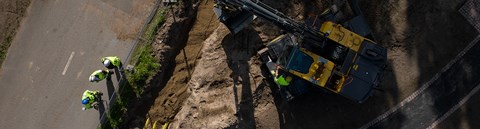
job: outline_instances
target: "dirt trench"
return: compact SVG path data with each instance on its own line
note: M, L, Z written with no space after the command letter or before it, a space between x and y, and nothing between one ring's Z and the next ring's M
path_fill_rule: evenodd
M382 85L385 90L388 94L384 94L390 99L402 100L408 96L428 81L462 50L477 34L473 27L458 13L458 9L464 4L466 0L426 0L422 1L404 0L392 0L384 1L380 0L370 1L362 0L360 2L369 23L379 43L388 48L389 71L385 72L385 78Z
M140 99L133 102L128 108L126 119L121 128L130 128L143 127L147 117L146 115L154 103L155 98L159 96L159 92L163 90L167 83L174 73L176 62L176 57L187 44L187 36L195 21L198 7L200 1L194 0L187 0L183 1L180 1L169 8L170 5L161 5L161 8L166 9L167 12L165 22L159 29L152 45L153 49L152 55L160 62L160 69L153 77L148 79L145 88L145 92L141 95Z

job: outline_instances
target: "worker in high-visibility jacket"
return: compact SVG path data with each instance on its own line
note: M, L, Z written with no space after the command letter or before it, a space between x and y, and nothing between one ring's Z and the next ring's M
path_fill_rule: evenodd
M279 74L278 69L277 70L275 73L275 75L274 80L276 84L280 86L280 90L282 97L288 100L294 99L293 98L293 97L287 89L290 84L291 80L292 82L292 77L289 76L284 74Z
M120 60L121 59L116 56L109 56L107 57L103 57L101 60L102 63L106 68L111 69L116 68L120 68L122 64Z
M83 103L84 107L82 107L82 110L90 109L91 108L97 105L93 104L101 99L96 97L99 97L104 94L103 93L99 91L93 91L87 90L83 93L82 98L82 105Z
M106 78L109 79L110 77L109 78L110 72L107 70L97 70L95 71L90 75L89 80L91 82L98 82Z
M270 71L273 76L274 74L274 82L279 86L282 97L288 100L294 99L293 98L293 97L287 89L290 84L291 80L292 82L292 77L289 76L285 74L280 74L279 71L280 67L278 66L276 66L276 70L272 70ZM273 63L269 62L266 64L270 66L274 65Z

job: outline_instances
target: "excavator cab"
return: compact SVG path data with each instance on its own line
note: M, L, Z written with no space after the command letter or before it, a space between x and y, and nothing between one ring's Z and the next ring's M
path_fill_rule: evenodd
M280 66L281 70L285 71L294 77L293 82L300 82L289 86L289 90L294 91L295 95L300 95L306 93L308 90L307 84L309 83L316 87L344 96L356 102L360 103L366 100L371 94L374 87L378 86L382 76L382 66L384 66L384 50L376 46L372 43L363 43L361 51L358 55L350 49L348 49L340 61L330 57L335 55L336 50L328 49L323 54L321 51L313 52L294 44L297 44L294 35L290 34L285 34L271 41L264 50L259 51L259 54L264 62L273 62L276 66ZM367 54L367 51L375 51L381 55L377 55ZM271 67L268 71L276 70L276 67ZM329 45L333 48L339 45Z

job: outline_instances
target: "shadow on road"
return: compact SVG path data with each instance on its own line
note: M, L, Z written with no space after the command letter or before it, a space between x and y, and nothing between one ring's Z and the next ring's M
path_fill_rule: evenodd
M402 99L409 95L414 91L420 88L433 77L464 48L473 38L477 34L474 30L457 11L463 4L467 0L395 0L385 1L381 0L369 1L362 1L365 8L365 14L379 42L389 49L389 52L396 52L392 56L396 63L396 73L398 78L404 78L397 82L407 87L402 87L401 91L404 97L398 96L397 99ZM447 78L440 78L432 83L430 87L417 97L408 103L399 110L374 127L381 128L424 128L447 111L455 102L451 99L457 100L465 94L459 96L459 91L469 91L462 85L466 83L466 76L459 76L466 71L459 70ZM456 123L446 128L460 128L459 123ZM407 57L401 57L404 53ZM400 59L406 60L403 63ZM387 90L386 94L391 94Z
M107 79L106 82L107 89L108 99L110 99L113 95L115 92L115 90L113 82L111 79Z
M99 121L101 121L103 116L104 114L105 116L106 107L105 109L105 104L103 104L107 102L103 100L102 100L98 106L99 117Z
M114 70L116 77L117 81L120 82L121 80L121 75L125 75L126 74L122 71L121 73L120 70L118 68L114 68Z
M413 15L408 15L409 32L414 32L417 28L431 33L426 34L413 37L418 43L417 51L411 50L412 58L417 58L420 70L420 80L418 84L419 87L429 80L459 54L479 33L458 10L470 0L426 0L420 1L412 0L408 0L409 4L408 13ZM471 52L466 54L446 71L425 91L430 101L423 104L432 107L433 117L439 118L449 111L453 107L474 88L478 85L478 79L479 73L478 62L478 52ZM457 109L456 113L448 117L448 119L440 124L437 128L443 128L447 129L454 128L479 128L478 119L479 112L474 112L478 107L478 99L473 97L470 101L477 101L475 102L468 102L462 107ZM470 50L480 50L479 45L475 45ZM468 12L475 13L474 9L468 9ZM480 9L477 4L475 8Z
M433 53L433 58L438 62L425 62L424 66L430 63L438 65L445 65L465 48L479 33L468 20L478 21L478 12L480 12L480 2L473 0L448 0L430 1L427 3L410 0L416 4L420 4L425 6L424 14L437 15L441 15L430 21L425 21L425 24L432 24L435 33L429 33L426 38L434 43L441 41L443 45L439 48L428 50L429 53ZM478 53L480 49L480 44L477 42L463 57L446 70L433 85L425 91L431 96L431 102L427 105L434 107L433 111L438 118L446 114L464 98L476 87L479 85L480 68L478 64L480 63L480 57ZM436 127L440 129L463 128L480 128L480 124L477 122L480 117L480 113L477 109L479 108L479 94L475 93L466 103L461 106L453 113L448 117ZM426 67L421 71L428 76L428 70L433 71L436 67ZM439 12L433 12L427 9L443 7ZM425 60L429 57L419 56L418 60ZM431 44L424 44L423 48L431 47ZM443 52L446 48L451 54ZM446 4L452 7L444 9ZM435 21L439 19L448 19L450 20ZM451 31L448 33L439 33L443 31ZM460 10L464 5L466 10ZM450 60L437 60L443 58Z

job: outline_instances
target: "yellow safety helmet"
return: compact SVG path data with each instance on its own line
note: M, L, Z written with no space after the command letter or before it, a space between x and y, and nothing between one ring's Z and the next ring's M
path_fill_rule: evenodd
M292 79L292 77L288 76L286 77L286 81L290 82Z

